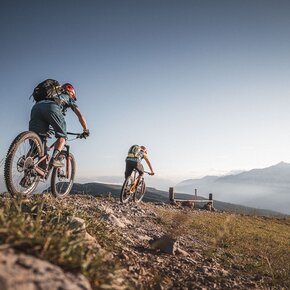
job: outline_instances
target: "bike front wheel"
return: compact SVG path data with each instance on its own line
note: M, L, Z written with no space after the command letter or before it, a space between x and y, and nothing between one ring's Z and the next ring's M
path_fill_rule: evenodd
M132 187L134 179L130 176L126 178L123 184L120 195L120 202L123 203L127 203L132 197L132 193L130 191Z
M76 167L76 163L74 157L70 152L69 156L67 152L61 152L59 156L59 160L63 162L65 166L58 168L54 168L52 172L51 183L51 188L52 194L56 197L62 198L68 195L70 192L72 188L75 176Z
M6 157L4 168L5 181L8 192L13 196L20 195L26 196L30 194L34 191L38 184L40 177L37 173L35 169L35 163L38 163L39 157L43 156L43 149L42 142L40 138L36 133L30 131L26 131L19 134L14 140L11 144Z
M140 181L134 194L134 200L136 203L141 202L145 194L146 188L145 182L143 177Z

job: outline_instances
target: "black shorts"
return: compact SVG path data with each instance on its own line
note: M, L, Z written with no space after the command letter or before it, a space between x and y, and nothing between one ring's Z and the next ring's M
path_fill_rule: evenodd
M136 169L141 177L144 173L144 169L143 165L139 162L138 161L126 160L126 167L125 174L125 178L129 177L131 175L133 170Z

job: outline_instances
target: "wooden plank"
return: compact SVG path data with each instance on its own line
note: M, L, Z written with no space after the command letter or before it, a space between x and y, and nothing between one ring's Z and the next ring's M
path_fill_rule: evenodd
M174 199L174 201L181 202L185 201L198 202L213 202L213 200L197 200L193 199L193 200L179 199Z

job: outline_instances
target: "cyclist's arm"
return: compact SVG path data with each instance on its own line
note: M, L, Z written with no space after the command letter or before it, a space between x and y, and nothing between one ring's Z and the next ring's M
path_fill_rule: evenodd
M144 158L150 170L152 175L154 175L154 172L150 162L147 156Z
M85 118L78 107L74 107L76 108L73 108L74 113L76 114L78 118L80 123L82 126L84 130L88 130L87 123Z

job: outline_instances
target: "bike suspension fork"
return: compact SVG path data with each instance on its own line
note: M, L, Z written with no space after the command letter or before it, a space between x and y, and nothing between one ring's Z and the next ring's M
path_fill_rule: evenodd
M66 151L66 178L69 178L70 166L69 153L70 155L70 147L69 145L65 145Z

